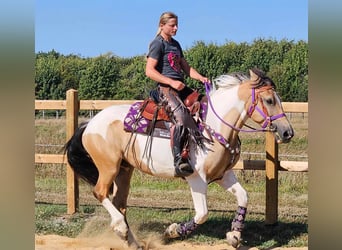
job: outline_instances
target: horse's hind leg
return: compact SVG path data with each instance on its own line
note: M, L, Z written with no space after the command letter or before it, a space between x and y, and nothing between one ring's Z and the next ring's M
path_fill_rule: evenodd
M129 192L130 187L130 183L134 168L125 162L122 162L122 165L120 169L119 173L116 177L114 183L113 200L112 202L115 207L124 215L127 226L128 224L126 219L127 205L127 200ZM140 246L138 242L135 238L129 227L128 228L128 242L131 247L139 248Z
M126 223L125 217L113 204L109 199L109 190L113 183L114 177L115 179L115 174L107 172L100 172L98 181L94 188L93 192L94 196L98 199L111 216L111 224L110 224L113 229L120 237L126 241L128 236L128 227Z
M235 217L231 225L231 231L227 232L226 236L228 243L234 247L238 247L241 241L241 233L244 227L244 222L247 209L248 200L247 193L237 180L235 173L231 170L227 170L222 179L217 181L216 182L227 191L231 192L237 198L238 206Z
M109 213L111 217L111 226L116 233L125 240L127 240L128 231L128 227L126 223L124 215L115 207L109 199L110 188L112 187L114 179L118 174L120 170L121 159L121 155L118 153L116 154L112 152L120 152L119 150L115 150L108 145L101 137L96 137L93 135L85 135L83 138L83 144L85 148L91 157L95 164L98 169L99 175L96 185L94 186L93 193L96 198L101 202L104 207Z
M123 163L118 174L115 179L114 183L113 198L113 205L124 215L126 215L127 204L127 200L129 192L130 186L130 182L133 172L134 168L123 162Z

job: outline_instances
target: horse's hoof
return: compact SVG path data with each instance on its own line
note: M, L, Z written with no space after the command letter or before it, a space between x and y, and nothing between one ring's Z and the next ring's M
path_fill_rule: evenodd
M179 226L177 223L174 223L170 225L166 230L164 234L164 237L167 238L175 238L180 237L180 236L177 231L177 230Z
M240 245L241 241L241 232L237 231L230 231L232 232L227 232L226 237L228 244L234 247L235 248L236 248Z
M116 235L122 240L128 244L128 237L127 233L123 233L120 231L115 229L113 230Z

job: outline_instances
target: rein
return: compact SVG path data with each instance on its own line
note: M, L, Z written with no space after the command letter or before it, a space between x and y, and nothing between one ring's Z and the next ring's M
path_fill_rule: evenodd
M283 113L273 116L269 116L265 114L267 114L267 110L265 109L263 104L262 103L263 109L263 110L260 109L256 106L258 102L258 93L262 91L266 90L266 88L262 88L258 91L256 92L255 88L252 88L252 104L248 111L248 116L251 117L252 113L256 110L263 116L265 120L262 126L262 129L255 129L247 130L236 127L235 126L228 123L221 118L217 113L214 108L209 94L210 90L210 83L206 82L204 83L205 87L206 95L208 99L209 104L215 115L222 123L236 131L245 132L260 132L273 131L272 127L265 128L273 121L280 118L285 116L285 114Z

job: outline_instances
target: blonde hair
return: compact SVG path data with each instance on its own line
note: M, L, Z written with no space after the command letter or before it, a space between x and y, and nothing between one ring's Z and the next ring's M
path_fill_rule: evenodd
M169 21L169 20L175 18L178 22L178 17L175 13L171 12L164 12L160 17L158 28L156 36L160 35L161 33L161 27L159 26L164 25Z

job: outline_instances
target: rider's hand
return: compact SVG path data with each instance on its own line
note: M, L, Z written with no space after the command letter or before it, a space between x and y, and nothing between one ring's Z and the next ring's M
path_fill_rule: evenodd
M178 91L182 90L185 86L186 85L182 82L178 80L173 80L170 85L170 86Z
M199 80L200 81L203 83L211 83L210 79L209 79L206 77L202 76Z

